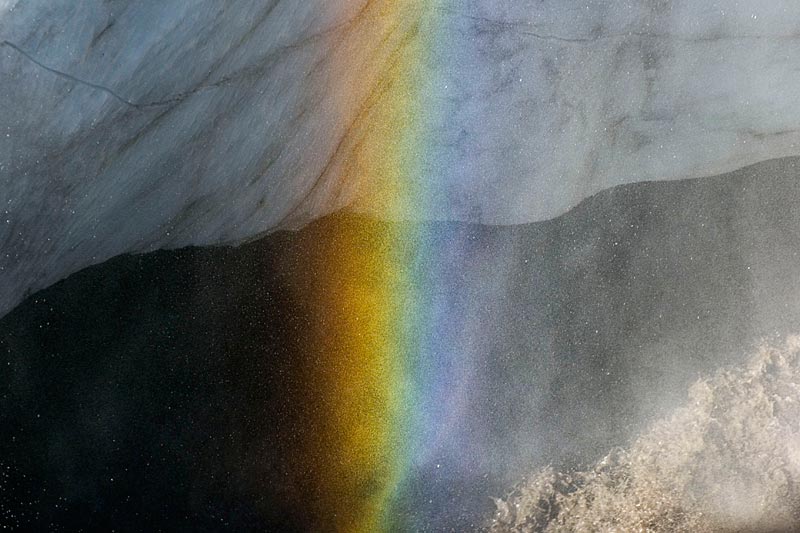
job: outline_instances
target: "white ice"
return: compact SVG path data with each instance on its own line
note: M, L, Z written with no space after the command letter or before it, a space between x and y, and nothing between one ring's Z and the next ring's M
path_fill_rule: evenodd
M239 242L281 227L295 227L352 203L362 185L345 171L362 138L373 143L379 134L361 114L365 101L388 75L396 50L423 39L430 54L424 65L423 107L433 117L419 135L425 147L420 174L403 177L424 183L428 207L389 211L362 200L356 208L379 216L463 220L501 224L531 222L557 216L601 189L634 181L701 177L800 152L800 5L790 1L682 0L483 0L408 2L398 19L384 20L374 14L396 0L358 1L198 0L194 1L0 0L0 316L26 295L80 269L122 253L183 246ZM434 33L416 31L421 18L433 23Z

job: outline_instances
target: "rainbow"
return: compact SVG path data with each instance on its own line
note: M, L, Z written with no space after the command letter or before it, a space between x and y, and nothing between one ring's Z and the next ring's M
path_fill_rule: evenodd
M315 318L312 349L320 361L308 382L317 400L312 423L316 429L313 442L303 443L313 479L314 513L322 518L324 530L367 532L416 529L410 519L397 515L396 504L415 461L421 454L436 422L424 407L436 393L436 362L429 348L436 327L436 313L428 295L437 274L429 269L436 250L435 236L416 223L366 222L341 216L333 233L318 247L319 262L326 265L323 274L312 285ZM430 74L439 29L437 25L440 16L435 0L368 2L351 32L361 32L366 40L380 34L386 58L349 131L350 155L343 173L346 181L359 183L360 200L401 218L403 213L426 213L431 190L427 135L441 114ZM376 46L365 41L360 46Z

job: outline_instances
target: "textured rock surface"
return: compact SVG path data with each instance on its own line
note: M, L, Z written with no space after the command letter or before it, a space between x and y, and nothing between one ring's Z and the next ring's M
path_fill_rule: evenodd
M705 176L761 160L798 154L800 63L800 10L791 2L620 1L590 2L485 0L294 2L254 0L171 2L0 0L0 315L6 312L25 295L81 268L124 252L241 241L279 227L297 226L346 205L381 216L519 223L551 218L599 190L625 182ZM399 177L425 186L427 207L412 203L390 211L372 196L369 165L354 173L352 163L381 148L391 131L404 125L380 123L378 110L399 96L388 88L407 72L414 69L418 83L415 107L424 117L412 134L422 141L418 173ZM413 47L424 50L418 62L397 60Z

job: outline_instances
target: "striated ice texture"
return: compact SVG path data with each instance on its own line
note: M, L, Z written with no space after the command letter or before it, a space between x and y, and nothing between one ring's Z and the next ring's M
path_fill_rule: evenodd
M800 7L790 1L680 0L579 1L563 0L341 0L126 1L122 0L0 0L0 316L26 295L84 267L122 253L183 246L241 242L275 229L295 227L357 201L357 210L389 218L464 220L495 224L523 223L555 217L600 190L628 182L708 176L769 159L800 154ZM396 94L381 89L398 77L397 56L413 45L427 51L419 63L421 112L431 111L417 134L421 144L419 175L401 176L429 193L424 210L413 203L387 211L359 193L372 176L354 176L346 170L364 143L386 134L364 109Z

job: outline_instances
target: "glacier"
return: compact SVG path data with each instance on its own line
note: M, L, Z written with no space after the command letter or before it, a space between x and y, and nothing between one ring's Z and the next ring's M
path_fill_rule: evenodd
M471 221L487 224L516 224L551 219L603 189L638 181L698 178L730 171L761 161L799 155L800 9L788 1L614 0L603 1L507 0L346 0L341 2L260 0L173 2L0 0L0 316L27 295L83 268L120 254L186 246L242 243L274 230L295 228L342 208L390 219ZM418 174L402 178L426 184L426 205L388 211L368 193L371 175L353 177L347 163L384 134L363 107L396 73L392 66L397 51L417 44L428 50L420 69L422 109L438 110L418 134L425 148ZM433 20L436 36L423 32Z

